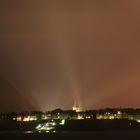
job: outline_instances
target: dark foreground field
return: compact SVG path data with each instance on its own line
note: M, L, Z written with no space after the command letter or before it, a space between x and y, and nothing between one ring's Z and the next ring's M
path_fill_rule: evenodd
M6 139L13 140L69 140L67 139L74 140L82 140L80 139L89 140L140 140L140 131L127 131L123 130L125 131L104 131L96 132L74 132L52 133L49 134L45 133L14 133L16 132L12 133L4 132L0 133L0 140L8 140Z

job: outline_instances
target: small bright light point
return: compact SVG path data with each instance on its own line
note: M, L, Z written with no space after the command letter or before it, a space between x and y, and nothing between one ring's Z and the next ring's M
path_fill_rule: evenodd
M64 125L65 124L65 120L62 120L60 124L60 125Z
M55 122L51 125L55 126L57 124Z
M44 124L47 126L48 126L48 123Z
M40 124L35 128L37 129L41 128L41 124Z
M121 111L119 111L116 113L120 115L121 113Z

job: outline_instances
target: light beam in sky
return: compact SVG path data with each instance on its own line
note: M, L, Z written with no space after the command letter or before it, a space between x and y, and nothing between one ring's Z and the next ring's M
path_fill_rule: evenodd
M0 5L1 26L2 26L1 34L0 57L0 64L1 68L0 72L0 76L10 82L17 91L17 97L22 98L26 101L25 105L21 99L15 101L15 104L21 104L23 109L27 109L28 104L32 109L47 111L45 110L51 110L56 108L69 109L72 107L74 98L78 98L80 105L83 110L108 107L116 107L120 106L125 107L140 107L139 96L140 88L139 89L140 74L140 54L140 38L140 2L137 0L125 0L107 1L103 0L83 1L34 1L34 3L27 1L18 1L14 3L9 0L9 2L4 1ZM0 104L6 111L7 108L2 101ZM9 97L10 92L7 92L6 97ZM1 95L0 95L1 101L5 97ZM18 109L13 106L10 110Z

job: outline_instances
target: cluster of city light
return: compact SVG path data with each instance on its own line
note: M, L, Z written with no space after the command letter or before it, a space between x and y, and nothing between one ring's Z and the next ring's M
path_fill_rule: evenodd
M39 124L36 128L37 131L40 132L48 132L46 133L51 132L56 132L54 129L57 127L55 126L61 125L65 125L65 120L61 120L59 123L54 121L55 120L52 120L46 123Z
M55 124L53 123L47 123L43 124L39 124L36 128L37 130L42 131L49 131L53 129L54 129Z
M117 111L117 113L113 114L114 113L107 112L103 114L97 114L96 118L99 119L111 119L109 120L118 119L122 119L122 112L121 111Z
M20 121L26 122L31 121L36 121L37 119L37 117L35 116L25 116L23 117L19 116L16 118L14 118L15 120Z
M111 119L109 120L118 119L124 119L133 120L139 123L140 123L140 121L139 117L140 119L139 115L129 115L125 113L120 112L122 111L117 111L117 113L116 114L112 114L109 112L105 112L107 113L100 115L101 114L97 114L96 118L99 119Z

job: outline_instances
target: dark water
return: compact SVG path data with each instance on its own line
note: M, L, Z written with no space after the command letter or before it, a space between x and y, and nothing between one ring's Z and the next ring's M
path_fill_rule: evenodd
M52 133L33 133L29 131L27 132L0 132L0 140L4 140L8 139L15 140L68 140L66 139L75 140L82 140L80 139L89 140L140 140L140 131L108 131L84 132L70 132Z

